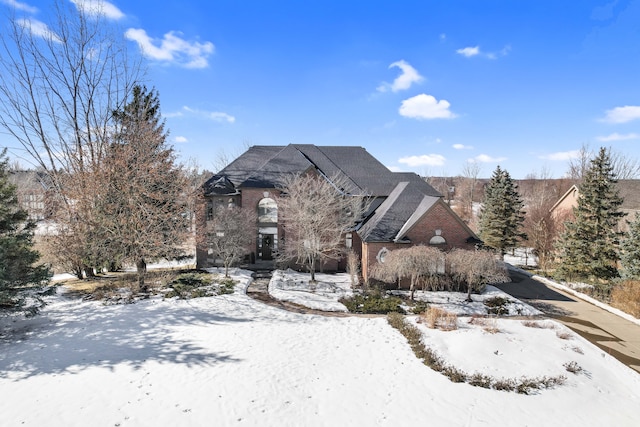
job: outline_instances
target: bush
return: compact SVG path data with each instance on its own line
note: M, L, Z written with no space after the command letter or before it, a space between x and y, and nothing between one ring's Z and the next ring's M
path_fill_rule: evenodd
M350 297L344 297L339 300L350 312L358 313L381 314L385 314L393 312L404 313L402 306L401 308L402 301L400 298L387 296L380 291L375 290L361 294L357 294Z
M422 301L416 301L411 309L411 313L416 314L420 314L424 313L428 310L429 306L430 305L426 302Z
M441 373L449 378L453 382L465 382L474 386L504 391L516 391L522 394L528 394L533 390L545 388L551 388L563 384L566 380L565 376L532 378L523 377L518 381L514 379L501 379L497 380L487 375L476 373L471 376L454 366L446 364L441 357L436 354L432 349L426 347L422 339L422 333L417 327L405 321L404 316L395 312L387 314L387 320L389 324L400 332L407 340L417 358L423 361L423 363L435 371Z
M446 331L457 330L457 316L455 313L451 313L443 309L430 306L425 312L420 315L420 319L430 328L433 329L437 328Z
M637 318L640 318L640 280L625 280L616 285L611 292L611 304L615 307Z
M181 274L169 284L170 289L165 295L166 298L170 298L177 297L181 299L187 299L214 296L233 293L235 282L229 278L218 278L208 273L198 272L191 272Z
M583 369L577 362L573 361L565 363L563 365L567 371L571 373L576 374L580 373Z
M487 308L488 314L493 314L497 315L508 314L509 310L508 311L508 306L510 303L510 299L503 297L497 296L485 300L483 303Z

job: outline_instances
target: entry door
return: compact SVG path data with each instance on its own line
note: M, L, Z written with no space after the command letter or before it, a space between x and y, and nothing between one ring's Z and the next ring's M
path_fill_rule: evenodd
M262 235L261 249L262 253L262 260L273 260L273 250L274 240L273 235L268 234L266 235Z

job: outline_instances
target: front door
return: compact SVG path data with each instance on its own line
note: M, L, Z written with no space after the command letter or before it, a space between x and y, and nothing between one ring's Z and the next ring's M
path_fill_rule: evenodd
M273 258L274 236L270 234L265 234L267 235L262 235L261 242L261 260L272 260Z

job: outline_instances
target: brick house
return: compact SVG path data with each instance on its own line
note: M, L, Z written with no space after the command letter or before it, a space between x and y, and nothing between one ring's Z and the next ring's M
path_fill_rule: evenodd
M626 214L621 220L618 226L619 230L625 232L628 230L628 226L627 221L632 221L635 217L635 215L640 213L640 180L634 179L618 180L615 186L623 202L619 209ZM573 208L577 206L580 193L578 185L574 184L564 193L551 209L552 215L562 221L573 218Z
M480 240L443 200L443 196L415 173L393 173L361 147L323 146L291 144L287 146L253 146L206 182L203 187L204 199L199 215L201 225L211 218L217 206L234 205L257 212L257 221L255 231L255 242L250 249L250 262L272 261L284 234L283 224L278 221L277 200L280 193L279 184L285 176L313 171L324 177L340 177L348 183L347 191L352 195L367 197L373 200L364 221L344 236L345 248L351 248L360 255L363 275L366 280L370 266L382 261L386 252L399 248L420 244L432 245L445 250L456 248L474 248ZM205 244L199 243L196 254L198 268L214 265L213 260ZM345 259L324 266L324 270L344 270L347 264Z

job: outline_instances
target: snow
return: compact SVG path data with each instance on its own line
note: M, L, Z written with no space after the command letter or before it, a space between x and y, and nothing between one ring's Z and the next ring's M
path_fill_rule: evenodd
M353 295L350 276L346 273L330 274L316 273L316 284L309 284L309 274L296 272L290 269L286 271L276 270L269 284L269 294L276 299L291 302L308 308L326 311L344 312L348 311L346 307L338 301L342 297L348 297ZM482 294L472 294L472 303L466 303L467 293L439 291L437 292L417 290L414 298L419 301L423 301L458 315L487 315L487 310L484 301L496 297L500 297L509 301L506 307L508 311L507 315L516 316L533 316L543 314L536 309L513 298L495 287L489 285ZM410 292L406 290L394 290L389 293L408 298Z
M237 270L234 277L241 282L234 294L188 300L154 298L127 305L109 305L67 297L64 292L53 298L38 318L0 318L0 384L3 426L32 426L53 425L76 426L160 426L169 425L310 426L429 425L433 426L484 425L517 426L636 426L640 404L640 375L551 320L537 320L544 328L526 327L521 319L497 319L498 333L490 334L479 325L469 324L469 317L459 318L459 330L447 332L422 328L426 343L449 363L467 371L512 378L566 374L567 384L529 396L454 383L420 363L402 335L387 324L385 317L338 317L293 313L269 306L248 297L244 291L251 279L248 271ZM562 365L574 360L584 371L576 375L566 371ZM558 331L569 333L571 339L560 339Z

